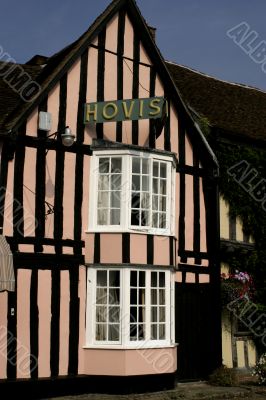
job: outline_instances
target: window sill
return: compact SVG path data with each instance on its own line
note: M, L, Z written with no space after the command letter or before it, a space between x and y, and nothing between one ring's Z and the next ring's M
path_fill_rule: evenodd
M178 346L180 344L176 343L174 343L168 344L170 343L158 344L153 344L149 343L141 344L140 342L140 344L136 346L130 345L123 345L119 344L115 345L113 344L101 345L103 344L95 345L97 344L83 346L84 350L88 349L92 349L117 350L138 350L147 349L174 348Z
M84 232L87 233L129 233L136 234L149 235L160 236L171 237L175 237L175 234L174 234L169 231L147 230L138 229L134 229L114 228L105 227L103 228L96 227L94 228L89 228Z

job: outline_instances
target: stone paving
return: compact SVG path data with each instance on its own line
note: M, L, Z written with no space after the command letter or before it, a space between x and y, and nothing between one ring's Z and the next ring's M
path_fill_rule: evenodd
M160 392L144 394L119 395L90 394L75 396L58 397L49 400L176 400L218 400L227 399L238 400L242 399L249 400L266 400L266 387L260 387L254 384L249 384L237 387L219 387L211 386L205 383L191 383L189 384L179 384L175 390Z

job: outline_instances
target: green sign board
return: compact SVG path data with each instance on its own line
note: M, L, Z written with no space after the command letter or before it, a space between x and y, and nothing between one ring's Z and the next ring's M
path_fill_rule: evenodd
M117 100L113 101L89 103L85 104L84 117L84 122L85 124L93 122L96 123L113 122L129 120L152 119L157 118L161 118L166 111L166 100L162 97L154 97L152 98L122 100Z

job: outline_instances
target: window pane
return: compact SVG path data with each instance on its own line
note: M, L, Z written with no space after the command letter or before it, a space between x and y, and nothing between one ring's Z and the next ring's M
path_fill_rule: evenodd
M159 321L161 322L165 322L165 307L159 307Z
M137 321L137 307L130 307L130 322L133 323Z
M156 340L157 338L157 325L155 324L151 324L151 338L152 340Z
M159 327L159 340L165 340L166 336L165 338L165 324L160 324Z
M149 211L147 210L145 210L141 212L141 226L149 226Z
M155 211L157 211L159 208L158 202L159 198L159 196L153 195L152 198L153 199L152 202L152 209Z
M112 158L111 161L111 172L114 173L121 173L121 169L122 159L120 158Z
M151 321L153 322L157 322L157 307L151 307Z
M102 173L108 173L109 171L109 158L100 158L99 161L99 172Z
M142 191L149 191L149 177L147 176L142 176Z
M109 192L104 192L100 191L98 194L98 208L108 208L109 206Z
M141 207L144 209L148 210L149 208L149 194L147 193L142 193L141 198Z
M159 189L158 186L158 179L153 179L153 193L158 194L159 190L157 189Z
M96 322L107 322L107 308L102 306L96 306Z
M166 178L166 165L165 163L161 163L160 166L160 177L165 178Z
M157 289L151 289L151 304L156 305L157 303Z
M140 176L138 175L133 175L132 178L132 190L137 191L141 190L140 189Z
M159 286L161 287L165 287L165 274L164 272L160 272L159 275Z
M111 178L111 189L114 190L120 190L121 188L121 175L112 175Z
M166 195L166 180L160 180L160 194L165 195Z
M98 188L100 190L109 190L109 176L107 175L99 175L99 179Z
M153 287L157 287L157 272L151 272L151 286Z
M163 229L166 228L166 214L164 213L160 213L159 216L159 228Z
M139 210L132 210L131 213L131 225L135 226L139 226L140 218L139 214Z
M145 272L143 271L139 271L139 287L145 287Z
M130 292L130 304L137 304L137 294L138 290L136 289L131 289Z
M159 175L159 167L158 162L155 162L154 160L153 165L153 176L158 177Z
M142 340L145 339L145 324L139 324L138 327L138 340Z
M118 324L112 324L108 326L108 340L111 341L119 341L120 335L120 325Z
M152 220L152 226L156 228L158 227L158 213L153 213Z
M107 304L107 289L99 288L97 288L96 297L96 303L99 304Z
M109 289L109 304L120 304L120 290L118 289Z
M138 158L134 157L132 161L132 173L140 173L140 158Z
M111 193L111 207L118 208L120 208L120 198L121 192L117 191Z
M166 211L166 198L167 200L166 196L160 196L160 198L159 205L160 203L159 210L162 211Z
M142 174L149 174L149 163L148 159L145 159L145 157L142 161Z
M137 325L135 324L130 324L130 341L134 341L137 340Z
M107 271L105 270L106 271L102 270L98 270L100 271L97 271L97 286L105 286L106 288L107 284Z
M120 225L120 209L111 209L110 222L111 225Z
M105 324L96 324L96 333L95 337L97 341L103 341L107 340L107 325Z
M134 208L139 208L140 206L140 193L137 193L133 192L132 195L131 207Z
M138 287L137 286L137 271L131 271L130 274L130 286Z
M138 320L140 322L145 322L145 307L139 307L139 311Z
M108 210L103 209L99 209L101 210L98 210L98 225L107 225L108 223Z
M119 323L120 317L120 307L115 307L111 306L110 308L109 306L109 322L115 323L115 322Z
M120 287L120 271L114 270L110 270L109 273L109 286L114 287Z
M145 305L145 289L139 289L139 305Z
M160 289L159 292L159 304L161 305L165 305L165 289Z

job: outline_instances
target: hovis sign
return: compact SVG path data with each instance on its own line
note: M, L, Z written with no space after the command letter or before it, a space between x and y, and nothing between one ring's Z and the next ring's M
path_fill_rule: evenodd
M167 114L167 101L162 97L155 97L151 98L135 99L101 102L89 103L85 104L84 117L84 122L85 124L93 122L95 123L99 123L129 120L150 119L161 118L166 111Z

